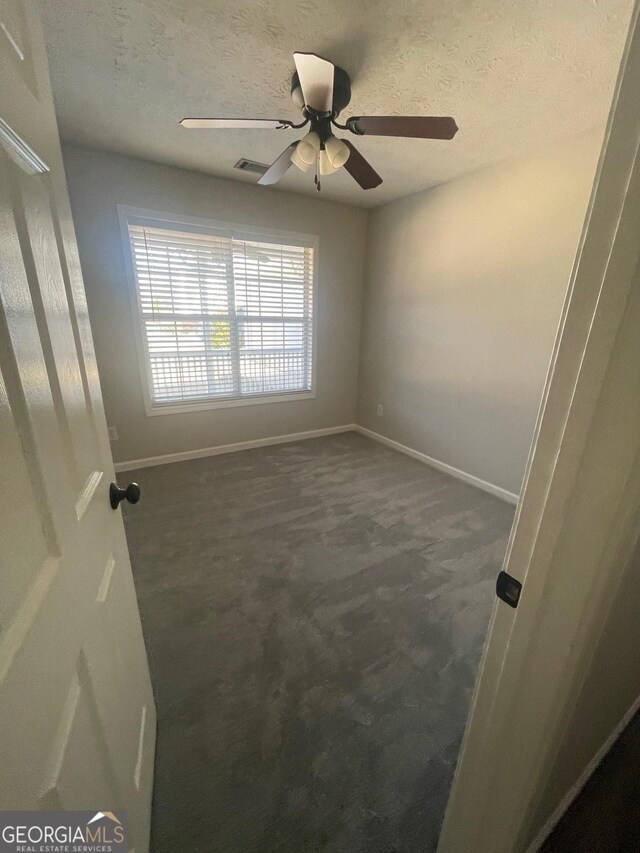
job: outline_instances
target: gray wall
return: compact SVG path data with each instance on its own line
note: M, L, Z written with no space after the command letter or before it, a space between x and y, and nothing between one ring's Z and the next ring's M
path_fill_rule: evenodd
M367 218L366 211L354 207L252 186L95 150L65 145L63 151L108 424L117 425L120 439L111 445L116 462L351 423L355 420L356 389ZM116 204L124 204L168 212L319 235L317 356L316 399L147 417L144 408Z
M370 215L357 417L357 423L514 493L519 490L554 338L594 175L603 132L601 128L559 144L538 156L510 161L374 210ZM383 417L375 415L378 402L384 405Z
M599 128L532 157L511 161L371 211L261 188L68 144L63 149L108 422L117 426L120 438L111 445L116 462L356 422L450 465L513 492L518 492L564 295L580 233L603 132ZM149 417L145 416L116 207L118 203L176 213L319 234L317 397L309 400ZM383 417L375 415L378 402L384 405ZM362 317L359 382L358 347Z

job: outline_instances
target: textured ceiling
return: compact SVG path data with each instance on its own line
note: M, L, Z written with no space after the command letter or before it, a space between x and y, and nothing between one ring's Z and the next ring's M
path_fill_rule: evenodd
M353 100L342 117L354 114L453 114L461 130L452 142L351 137L385 180L379 188L363 192L344 171L323 180L323 196L368 206L380 204L518 154L532 152L558 138L590 128L606 118L632 6L630 0L352 0L42 0L52 77L62 137L69 140L249 182L258 180L231 168L241 156L270 163L294 137L294 131L189 131L177 126L182 116L300 117L289 97L293 50L318 52L343 67L353 76ZM292 168L280 188L313 194L312 177Z

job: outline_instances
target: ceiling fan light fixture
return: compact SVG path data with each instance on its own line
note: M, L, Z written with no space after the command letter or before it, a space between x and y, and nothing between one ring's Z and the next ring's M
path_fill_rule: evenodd
M298 123L285 119L202 117L186 117L180 123L185 128L218 128L296 130L310 125L311 131L301 140L291 142L261 176L258 183L268 187L281 180L293 164L304 173L314 168L316 189L320 190L319 175L331 175L343 166L363 190L373 189L382 183L382 179L348 138L337 139L333 134L333 127L358 136L375 136L409 138L432 140L452 140L459 128L452 116L352 116L339 124L337 120L351 101L351 80L347 71L314 53L295 52L293 56L296 70L291 78L290 89L293 102L301 110L303 120Z
M291 157L291 162L303 171L307 171L316 162L321 145L320 138L316 132L312 131L299 141Z
M343 166L347 161L351 152L347 145L341 140L332 135L324 142L324 148L330 164L336 170Z

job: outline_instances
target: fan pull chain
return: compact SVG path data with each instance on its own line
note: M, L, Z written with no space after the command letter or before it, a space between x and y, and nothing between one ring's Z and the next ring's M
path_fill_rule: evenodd
M321 190L321 184L320 180L318 176L319 166L319 152L316 159L315 168L314 183L317 191L320 192Z

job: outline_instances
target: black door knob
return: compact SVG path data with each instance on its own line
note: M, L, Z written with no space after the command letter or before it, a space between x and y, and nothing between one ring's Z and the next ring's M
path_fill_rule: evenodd
M111 507L115 510L123 499L126 499L129 503L134 504L140 500L141 492L139 485L136 483L131 483L124 489L119 487L116 482L111 482L109 490L109 495Z

